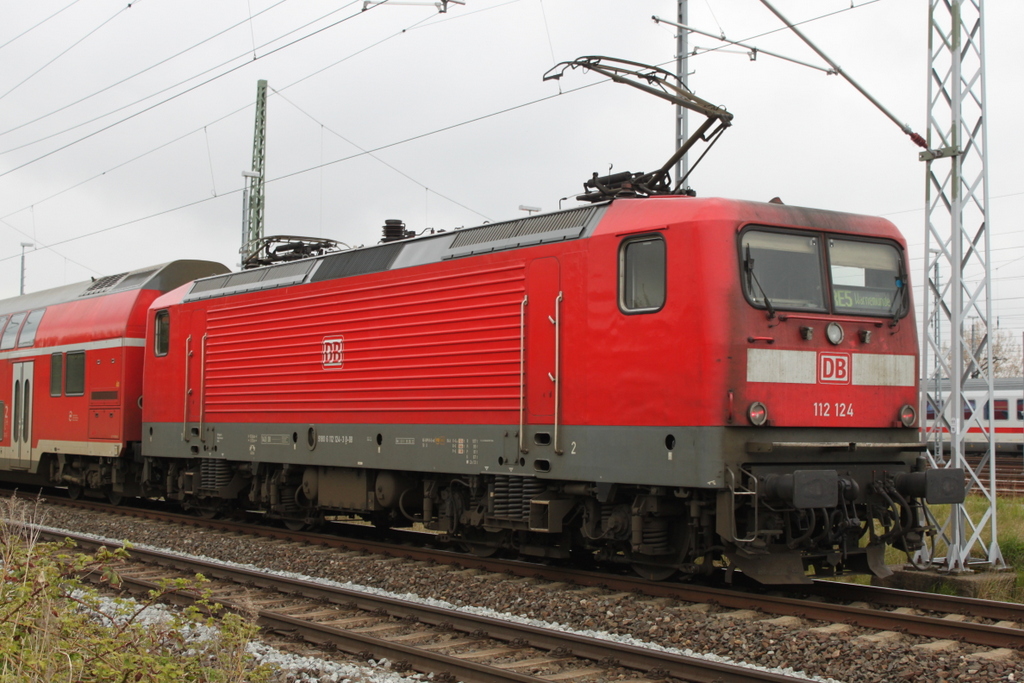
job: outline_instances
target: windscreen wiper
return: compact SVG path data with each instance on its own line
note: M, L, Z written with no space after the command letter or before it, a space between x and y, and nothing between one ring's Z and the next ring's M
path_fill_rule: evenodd
M746 254L744 264L748 278L748 290L751 289L750 284L752 281L756 285L762 296L763 300L768 312L768 320L773 319L776 314L774 307L770 301L764 289L760 284L754 271L754 260L751 256L749 243L746 248Z
M907 303L905 280L902 276L895 277L896 285L896 291L889 312L893 319L894 326L901 315L905 311Z

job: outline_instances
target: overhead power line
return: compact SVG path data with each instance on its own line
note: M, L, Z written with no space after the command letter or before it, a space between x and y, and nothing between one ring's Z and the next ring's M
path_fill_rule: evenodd
M249 17L212 35L176 53L101 89L67 104L52 110L42 115L1 132L0 137L11 133L33 124L44 120L54 115L91 99L171 61L186 54L250 21ZM288 0L280 0L279 1L252 16L257 17L264 13L272 10ZM135 104L165 91L160 91L131 104ZM117 109L97 118L102 118L121 110ZM53 136L49 136L23 146L27 146L46 139ZM82 124L77 124L76 128L98 119L93 119ZM53 135L57 135L75 129L70 128ZM187 81L198 76L193 76ZM281 39L276 37L275 41Z
M80 143L180 97L186 94L220 79L250 64L256 60L249 60L214 76L105 126L1 173L0 177L3 177ZM293 46L309 38L346 22L365 13L360 11L269 51L254 59L262 59ZM159 92L165 92L181 85L195 78L194 76ZM115 111L138 104L156 95L150 95ZM29 143L0 153L5 154L35 143ZM91 123L110 115L109 113L86 122ZM234 58L213 68L219 68L238 58ZM45 140L68 131L61 132L36 141ZM353 0L343 7L354 4L359 0ZM376 4L374 8L381 6ZM203 73L209 73L210 69Z
M78 40L44 64L9 90L0 96L0 101L6 97L30 80L35 76L90 37L116 18L123 12L132 7L132 3L129 3L86 34ZM136 5L140 0L136 0Z
M47 17L1 45L0 46L0 50L1 50L49 21L57 16L77 3L80 0L73 0L72 2Z

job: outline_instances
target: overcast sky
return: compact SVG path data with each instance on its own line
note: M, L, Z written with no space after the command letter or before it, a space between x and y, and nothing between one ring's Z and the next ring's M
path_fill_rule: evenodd
M554 63L596 53L673 68L674 28L652 22L651 15L675 18L676 0L470 0L442 15L430 7L388 3L364 12L362 0L137 0L0 0L0 298L18 294L20 242L33 242L25 260L28 292L180 258L206 258L236 267L241 233L243 177L251 162L256 81L267 78L272 89L268 103L266 233L324 236L354 245L377 243L384 219L401 218L413 230L471 225L521 216L520 204L555 210L592 172L652 170L674 152L673 108L665 101L575 70L557 83L540 80ZM913 278L920 293L924 231L924 166L909 138L842 79L760 54L755 61L735 47L690 58L690 85L698 95L733 112L735 122L690 179L698 195L762 200L780 196L786 203L885 216L899 225L911 246ZM922 135L926 132L927 1L919 0L774 0L811 38L890 110ZM1024 2L988 2L986 24L994 317L1020 341L1024 320L1024 163L1019 112L1024 110L1017 55ZM757 0L688 0L691 26L810 62L822 63ZM717 40L691 34L690 47L721 47Z

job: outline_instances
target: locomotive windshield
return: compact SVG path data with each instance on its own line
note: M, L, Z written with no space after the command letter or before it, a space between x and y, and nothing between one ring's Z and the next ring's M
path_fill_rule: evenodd
M773 313L775 309L823 312L831 312L838 315L859 315L884 317L899 316L905 313L905 281L900 253L893 244L839 238L817 234L801 234L753 229L743 232L741 239L742 272L744 292L750 302Z
M830 238L828 242L829 257L832 285L832 298L834 309L837 314L871 315L885 317L894 315L902 306L903 279L901 273L899 254L893 246L886 244L853 241Z
M741 242L744 265L744 285L747 297L757 305L792 310L827 312L822 283L820 237L751 230L744 233Z

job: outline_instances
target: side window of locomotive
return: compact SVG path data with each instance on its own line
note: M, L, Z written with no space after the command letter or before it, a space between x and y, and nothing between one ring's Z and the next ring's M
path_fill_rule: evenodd
M905 279L901 265L900 253L894 245L829 238L828 243L834 313L842 315L863 315L885 317L901 316L907 313Z
M59 397L62 395L63 381L63 353L51 353L50 374L50 395L54 397Z
M46 309L38 309L30 312L21 332L18 341L18 348L33 346L37 330L42 317Z
M625 312L631 313L654 312L660 310L665 303L666 291L666 249L664 239L659 236L630 239L623 243L620 253L619 275L620 281L620 307Z
M741 236L741 266L742 284L745 296L755 307L780 309L823 312L827 311L822 278L820 238L817 234L801 234L748 230Z
M169 350L170 332L170 319L168 310L161 310L156 313L154 328L154 352L156 356L166 356Z
M18 332L27 313L19 313L12 316L0 339L0 350L7 350L15 348Z
M85 351L67 352L66 357L65 394L69 396L79 396L84 394L85 384Z

